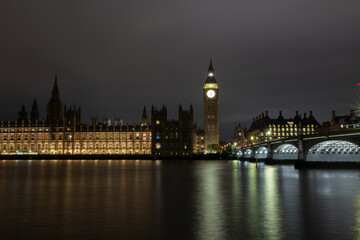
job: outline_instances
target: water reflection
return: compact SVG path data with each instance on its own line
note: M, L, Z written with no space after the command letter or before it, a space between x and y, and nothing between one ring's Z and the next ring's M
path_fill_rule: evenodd
M249 182L248 189L249 193L247 194L248 196L248 204L249 206L247 215L249 220L247 224L250 230L250 238L254 239L258 239L260 237L261 231L261 224L258 224L261 222L261 218L260 213L262 205L261 204L258 197L259 197L258 175L257 173L259 169L257 168L255 164L249 164L247 170L248 168L248 184Z
M277 169L271 166L264 169L264 184L265 186L264 195L265 216L265 220L264 224L265 228L265 235L270 239L282 239L282 234L281 230L282 228L282 218L280 208L281 204L279 198L279 194L278 190L279 186L277 180Z
M197 201L198 201L196 205L197 207L198 224L197 239L224 239L224 231L222 230L224 222L222 221L223 217L223 208L222 204L223 204L221 193L220 180L221 175L219 171L219 165L215 163L211 163L209 164L203 164L201 168L199 168L197 193L198 193Z
M356 219L356 224L354 228L355 228L355 239L360 239L360 192L357 197L356 206L357 210Z
M10 161L0 161L0 239L316 239L360 239L360 176L358 170L313 170L299 171L290 166L276 166L234 161L158 161L102 160Z

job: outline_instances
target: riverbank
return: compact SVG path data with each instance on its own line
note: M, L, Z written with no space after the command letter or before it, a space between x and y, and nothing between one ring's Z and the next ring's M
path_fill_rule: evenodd
M162 156L144 155L140 155L108 154L100 154L84 155L80 154L72 155L54 155L48 154L44 155L36 154L32 155L28 154L20 155L15 154L13 155L0 155L0 160L67 160L74 159L74 160L78 159L87 160L87 159L92 160L92 159L105 160L117 159L124 160L234 160L231 156L224 154L195 154L191 156Z

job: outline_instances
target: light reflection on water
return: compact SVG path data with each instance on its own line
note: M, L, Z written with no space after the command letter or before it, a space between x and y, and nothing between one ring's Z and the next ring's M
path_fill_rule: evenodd
M0 162L0 239L170 239L360 239L360 170L296 170L291 166L276 166L234 161L178 161L86 160L16 161L4 160Z
M355 240L356 239L360 239L360 192L357 197L357 200L355 204L357 209L356 219L356 223L354 227L355 232L357 232Z

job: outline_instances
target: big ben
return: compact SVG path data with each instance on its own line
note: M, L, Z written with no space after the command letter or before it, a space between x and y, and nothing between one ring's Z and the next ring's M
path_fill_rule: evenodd
M219 129L218 114L219 92L219 87L217 82L215 78L215 73L212 64L211 59L209 67L207 74L207 78L203 87L204 109L204 124L205 146L205 153L213 153L218 151L219 141Z

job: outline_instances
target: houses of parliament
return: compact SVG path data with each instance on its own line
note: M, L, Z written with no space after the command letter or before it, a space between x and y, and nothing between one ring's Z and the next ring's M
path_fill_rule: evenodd
M193 120L194 112L191 105L188 111L179 105L179 120L167 120L167 109L164 105L159 109L153 105L151 109L151 121L148 120L146 106L143 110L140 125L123 125L120 121L99 123L96 119L90 124L81 123L81 107L63 105L60 96L57 75L47 106L45 120L40 120L39 109L35 98L29 115L24 105L19 112L17 121L0 121L0 155L7 155L113 155L150 155L158 157L173 157L190 156L198 154L217 152L219 141L218 106L218 92L219 88L216 80L211 60L210 61L209 70L203 87L204 107L204 130L198 129Z

